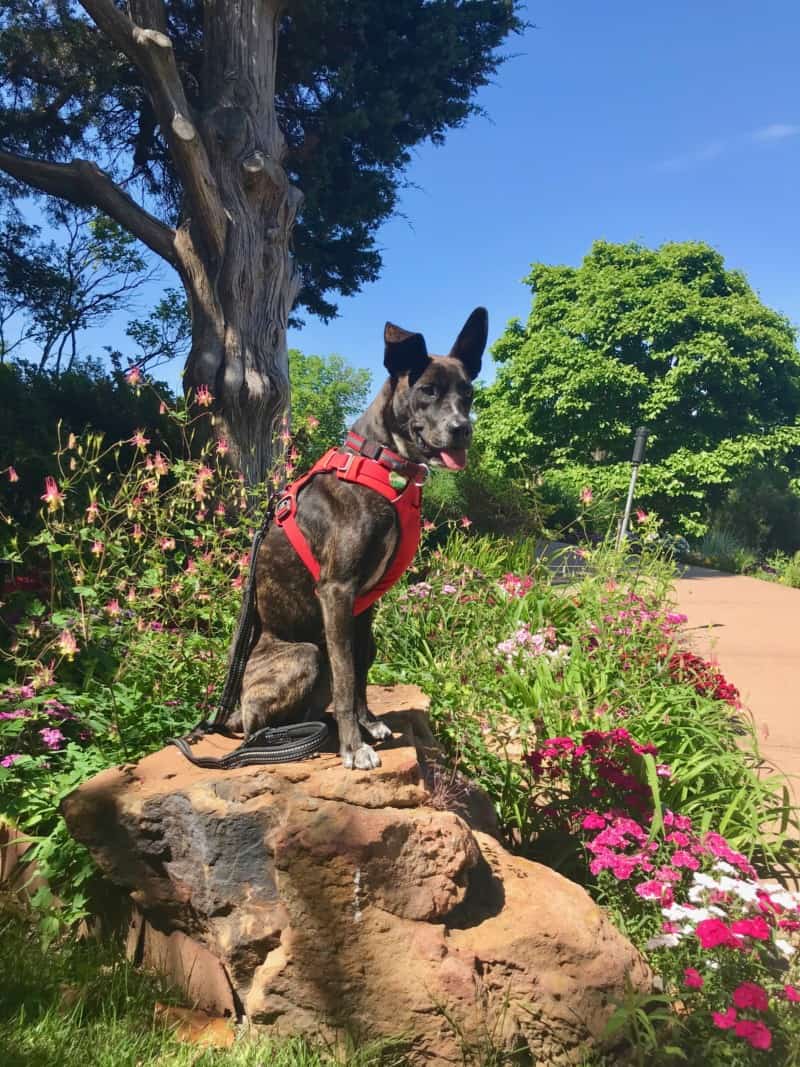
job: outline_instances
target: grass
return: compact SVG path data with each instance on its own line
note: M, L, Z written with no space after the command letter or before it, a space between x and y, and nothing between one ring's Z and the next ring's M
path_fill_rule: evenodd
M280 1042L244 1036L228 1051L179 1042L153 1012L155 1004L178 1004L181 1000L158 976L137 971L121 958L117 946L68 941L45 949L21 916L0 911L0 1062L6 1067L147 1067L267 1067L329 1067L346 1062L350 1067L398 1067L406 1061L390 1044L374 1042L355 1047L327 1048L296 1038Z

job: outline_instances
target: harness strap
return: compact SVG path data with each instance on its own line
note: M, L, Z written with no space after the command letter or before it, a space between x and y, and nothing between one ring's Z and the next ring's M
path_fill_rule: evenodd
M376 585L356 598L353 611L356 616L365 611L399 580L415 556L420 537L421 487L428 473L428 466L414 464L376 443L367 441L351 431L345 443L347 447L355 445L360 452L330 449L308 473L290 485L276 505L275 522L283 531L316 583L321 575L320 565L297 521L298 494L314 477L333 473L341 480L367 487L378 493L395 506L399 527L399 538L393 557L386 571Z

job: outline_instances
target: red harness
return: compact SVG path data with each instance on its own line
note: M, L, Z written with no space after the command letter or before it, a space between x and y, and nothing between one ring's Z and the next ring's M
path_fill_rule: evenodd
M341 480L365 486L381 494L395 506L399 526L399 541L386 572L370 590L357 597L354 604L354 615L360 615L398 581L413 559L419 543L421 524L420 520L421 488L427 476L428 466L412 463L381 445L350 431L343 447L329 450L308 473L288 486L276 506L275 523L282 529L316 583L320 576L320 566L296 521L298 495L308 482L320 474L333 473Z

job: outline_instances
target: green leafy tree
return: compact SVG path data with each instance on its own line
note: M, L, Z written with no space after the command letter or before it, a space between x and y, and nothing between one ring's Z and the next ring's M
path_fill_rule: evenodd
M439 143L475 111L474 94L499 68L503 40L521 27L518 0L227 0L80 0L7 0L0 15L0 168L11 177L10 194L33 190L103 211L178 271L191 310L192 338L184 381L188 389L206 388L214 395L220 429L231 442L248 481L260 480L271 463L273 439L288 402L287 324L296 301L319 315L333 315L329 293L352 294L379 273L380 257L373 234L392 213L412 148L425 141Z
M34 351L38 370L52 369L56 375L73 367L78 356L78 338L83 331L103 324L110 314L129 308L135 292L153 276L135 238L112 219L59 203L49 214L63 241L43 240L41 227L30 224L12 210L0 224L0 363L10 356L28 358Z
M579 268L535 264L527 280L535 296L528 322L512 321L493 351L500 368L496 381L478 397L480 435L488 462L498 468L534 468L575 496L583 484L620 492L626 483L635 426L645 424L652 430L641 480L642 498L695 533L702 530L710 512L735 482L760 467L783 467L789 474L800 446L800 360L789 320L764 305L741 272L726 269L721 254L701 242L670 243L654 250L631 244L596 243Z
M354 418L365 408L369 398L370 376L368 370L352 368L339 354L326 357L304 354L300 350L291 349L289 355L293 423L296 430L295 446L298 453L296 464L301 470L307 468L328 449L340 443Z

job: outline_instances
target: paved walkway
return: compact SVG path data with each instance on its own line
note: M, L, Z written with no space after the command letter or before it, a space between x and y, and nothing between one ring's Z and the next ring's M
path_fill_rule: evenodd
M688 616L687 630L698 652L716 660L725 675L740 691L743 701L753 714L758 728L760 749L767 759L792 778L795 801L800 804L800 591L766 581L698 568L689 568L675 584L678 608Z

